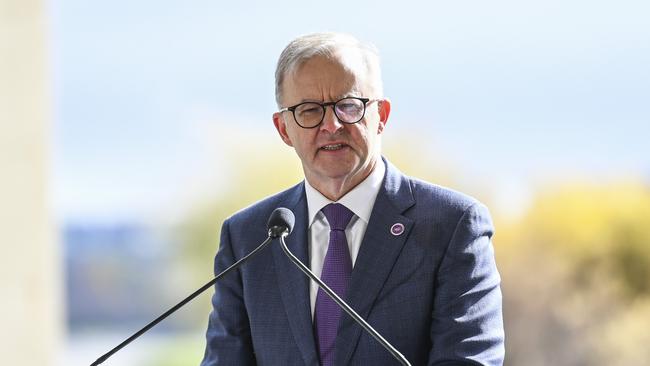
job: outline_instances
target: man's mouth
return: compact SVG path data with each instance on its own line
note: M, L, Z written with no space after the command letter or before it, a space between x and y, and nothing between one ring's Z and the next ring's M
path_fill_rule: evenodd
M339 150L346 146L348 146L344 144L341 143L337 144L332 144L323 146L319 149L330 151L332 151Z

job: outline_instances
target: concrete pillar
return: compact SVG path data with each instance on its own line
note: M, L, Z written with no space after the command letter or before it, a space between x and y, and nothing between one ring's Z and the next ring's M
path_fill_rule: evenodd
M58 365L63 343L62 273L61 251L57 243L48 194L48 180L51 107L44 4L37 0L0 0L0 297L0 356L4 365Z

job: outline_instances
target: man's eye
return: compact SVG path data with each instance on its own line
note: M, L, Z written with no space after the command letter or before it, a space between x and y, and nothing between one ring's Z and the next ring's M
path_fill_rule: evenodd
M339 109L347 111L352 110L354 110L358 108L358 105L357 105L353 103L343 103L339 105Z
M312 105L308 106L304 106L298 110L299 114L304 115L320 114L322 109L320 106L316 105Z

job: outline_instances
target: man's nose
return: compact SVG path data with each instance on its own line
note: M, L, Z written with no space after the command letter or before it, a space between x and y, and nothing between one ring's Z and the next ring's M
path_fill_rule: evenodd
M343 124L338 118L334 112L334 106L327 106L325 109L325 114L322 122L320 126L320 129L328 132L332 134L343 128Z

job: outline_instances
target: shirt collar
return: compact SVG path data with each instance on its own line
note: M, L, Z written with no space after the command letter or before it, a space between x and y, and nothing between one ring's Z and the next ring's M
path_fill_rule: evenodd
M338 200L337 202L344 205L367 224L369 221L372 210L383 180L386 168L382 159L378 159L375 167L368 177ZM320 210L327 205L334 202L325 197L317 190L305 179L305 189L307 201L309 217L309 226L311 226Z

